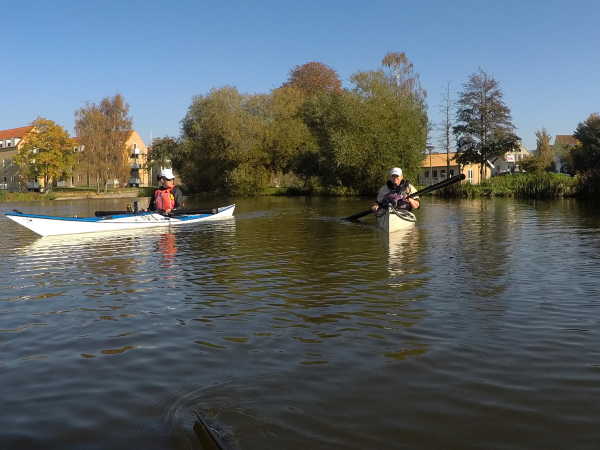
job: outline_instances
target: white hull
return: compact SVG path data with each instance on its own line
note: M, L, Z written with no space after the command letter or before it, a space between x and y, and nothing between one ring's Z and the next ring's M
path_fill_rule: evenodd
M377 215L377 227L388 233L392 233L401 230L409 229L415 226L416 222L416 217L411 212L404 210L396 210L389 208L380 215Z
M215 214L195 214L175 216L170 217L155 213L149 212L134 214L127 214L104 217L87 217L83 218L71 217L58 217L19 213L5 213L8 218L42 236L86 233L112 231L144 228L167 227L224 219L232 217L236 205L230 205L218 209Z

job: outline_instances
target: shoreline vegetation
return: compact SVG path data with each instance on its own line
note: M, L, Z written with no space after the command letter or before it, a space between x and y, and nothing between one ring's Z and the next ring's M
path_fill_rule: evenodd
M467 183L454 185L431 194L446 198L492 198L496 197L530 199L555 199L567 197L586 197L580 178L563 174L547 173L527 173L493 177L478 185ZM62 188L46 193L29 192L25 193L0 192L0 203L7 202L21 202L51 200L126 198L141 198L151 196L154 187L112 189L105 193L97 193L92 186L88 188ZM259 195L266 196L317 196L348 197L365 196L358 191L347 188L320 187L315 183L304 186L295 185L284 187L271 187L266 189ZM191 193L190 195L203 195Z
M139 181L139 169L172 167L185 193L197 196L249 197L267 195L304 196L375 196L391 167L401 167L406 178L416 186L418 180L441 181L430 162L430 171L425 170L424 157L436 147L428 145L432 124L427 114L426 93L412 64L404 53L392 52L385 55L378 69L356 72L350 77L350 87L343 87L337 72L325 64L314 61L293 68L285 82L268 93L243 94L233 86L224 86L194 97L183 120L180 137L154 138L144 165L129 162L130 153L122 137L132 129L128 106L120 94L77 111L77 159L73 159L74 142L61 127L42 117L34 122L36 133L19 151L15 160L23 172L23 180L37 180L39 186L57 186L60 179L74 179L74 167L82 164L90 170L83 179L94 185L83 188L50 188L46 194L13 194L0 191L0 201L25 201L43 199L145 197L152 195L152 188L109 190L109 180L117 180L120 186L127 186L132 176ZM455 120L451 120L450 91L446 91L446 107L442 150L448 155L453 152L452 166L481 184L462 183L433 194L453 198L492 197L539 198L583 197L597 198L600 191L600 114L592 114L578 126L568 143L550 146L550 134L544 129L536 133L538 147L529 157L509 160L508 154L522 148L498 82L481 69L470 76L458 99ZM492 169L502 170L491 162L504 159L512 173L489 178ZM453 173L448 160L445 169L439 167L439 174ZM453 150L451 134L457 142Z

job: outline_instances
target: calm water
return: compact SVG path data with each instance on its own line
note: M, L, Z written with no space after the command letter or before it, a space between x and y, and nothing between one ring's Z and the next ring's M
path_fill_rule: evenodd
M541 203L495 200L452 202L427 198L418 214L417 229L388 238L370 226L340 222L338 218L365 209L366 201L342 199L265 198L239 201L235 220L179 229L41 238L0 217L0 449L198 449L192 430L196 411L221 432L233 449L598 449L600 440L600 212L572 201ZM88 215L97 209L120 209L127 200L0 204L0 211L12 209L61 215Z

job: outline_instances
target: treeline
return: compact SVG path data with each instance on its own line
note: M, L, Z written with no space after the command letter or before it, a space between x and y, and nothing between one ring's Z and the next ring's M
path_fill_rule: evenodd
M536 132L537 143L535 154L521 163L521 167L527 172L540 175L545 172L562 172L576 177L576 188L574 192L582 196L596 197L600 192L600 117L599 113L593 113L585 120L579 123L572 135L575 140L575 144L565 144L557 143L550 145L550 136L546 129L542 129Z
M288 79L268 94L246 95L231 86L212 89L209 93L195 97L182 121L182 134L177 138L164 137L154 141L152 147L153 161L169 160L191 192L220 192L246 196L260 193L270 186L281 186L306 192L354 193L365 194L375 192L391 166L401 166L409 178L416 178L426 145L428 122L425 100L426 95L410 62L404 53L389 53L383 58L380 69L355 73L350 79L351 87L344 89L336 71L321 63L311 62L291 69Z

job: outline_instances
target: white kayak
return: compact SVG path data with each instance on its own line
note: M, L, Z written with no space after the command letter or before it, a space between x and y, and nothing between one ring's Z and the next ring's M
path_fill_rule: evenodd
M42 236L74 234L123 230L139 228L167 227L185 225L201 222L232 218L235 207L235 203L209 212L195 213L176 213L169 215L162 214L155 212L145 212L105 215L98 217L62 217L23 213L19 211L4 213L9 219L29 229L35 233Z
M376 215L377 217L377 227L388 233L392 233L399 230L412 228L416 223L416 216L412 213L403 209L395 209L389 206L389 208L378 211Z

